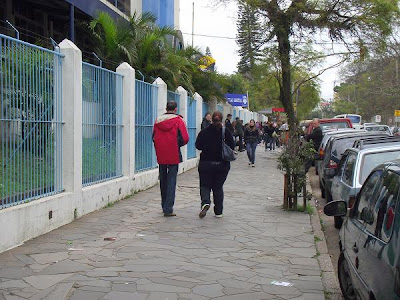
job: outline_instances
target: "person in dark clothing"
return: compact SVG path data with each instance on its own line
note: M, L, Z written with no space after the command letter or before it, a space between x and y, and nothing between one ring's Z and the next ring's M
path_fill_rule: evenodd
M313 147L317 154L319 152L319 148L323 138L322 128L321 130L320 126L319 119L314 119L313 122L313 126L314 128L311 134L309 134L305 137L306 141L312 141L313 143ZM305 164L305 168L306 174L311 166L312 166L314 159L310 159L312 160L307 160Z
M249 166L255 167L255 156L256 148L258 144L259 134L259 132L255 125L255 120L251 119L253 120L250 120L249 125L245 130L244 135L244 139L246 144L246 148L249 161Z
M234 128L231 122L232 115L230 113L229 115L228 113L227 118L225 121L225 128L230 131L233 136L234 133Z
M202 131L205 127L206 128L211 125L211 115L208 111L205 115L201 124L201 129Z
M236 118L236 123L235 127L236 135L239 139L239 150L240 152L245 151L243 145L243 140L244 130L242 120L239 119L239 117Z
M222 217L223 211L223 202L224 198L223 185L230 169L230 162L224 161L222 158L222 124L223 116L219 111L213 113L212 120L212 125L201 131L197 137L195 145L197 149L202 151L200 155L199 169L200 185L201 209L199 215L200 218L204 218L211 204L210 196L211 190L213 191L214 203L214 212L216 217ZM225 130L225 142L232 150L235 146L233 136L229 130Z
M266 139L265 149L266 151L269 146L270 151L275 150L275 143L276 145L275 134L273 133L276 133L275 128L274 128L272 123L271 123L266 127L265 131Z

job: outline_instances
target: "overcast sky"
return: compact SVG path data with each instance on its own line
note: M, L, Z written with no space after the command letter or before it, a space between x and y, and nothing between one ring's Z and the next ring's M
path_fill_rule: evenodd
M204 51L207 46L210 48L212 55L216 60L216 67L219 72L231 74L237 70L237 64L239 60L238 49L235 39L237 31L236 25L237 15L237 5L233 2L225 6L220 5L216 7L215 0L180 0L180 30L184 33L185 45L191 45L192 41L192 3L195 2L194 34L194 46L198 46ZM321 82L321 95L323 99L328 100L333 98L333 92L334 82L337 81L337 69L325 72L320 78ZM208 37L199 35L229 37L234 39ZM335 61L330 59L329 64Z

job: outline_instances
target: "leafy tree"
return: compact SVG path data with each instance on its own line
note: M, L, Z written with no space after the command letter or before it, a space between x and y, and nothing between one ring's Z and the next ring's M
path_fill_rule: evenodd
M256 63L260 58L262 54L261 51L262 43L262 27L260 23L259 12L257 9L242 0L239 0L237 28L238 30L237 39L237 43L239 46L239 50L240 60L238 64L238 72L251 78L251 73Z

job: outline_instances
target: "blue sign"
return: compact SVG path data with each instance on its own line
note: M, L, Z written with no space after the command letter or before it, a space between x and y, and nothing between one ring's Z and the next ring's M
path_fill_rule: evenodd
M233 105L231 106L244 107L248 107L248 99L246 94L225 94L225 97L229 104Z

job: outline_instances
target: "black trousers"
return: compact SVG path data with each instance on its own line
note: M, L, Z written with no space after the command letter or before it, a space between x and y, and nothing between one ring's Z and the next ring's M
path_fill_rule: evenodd
M221 215L223 211L223 202L224 198L223 185L226 180L228 173L230 169L230 162L222 162L204 161L200 161L198 169L199 173L200 181L200 185L201 207L205 204L211 205L210 193L213 191L214 209L214 213L217 215Z

